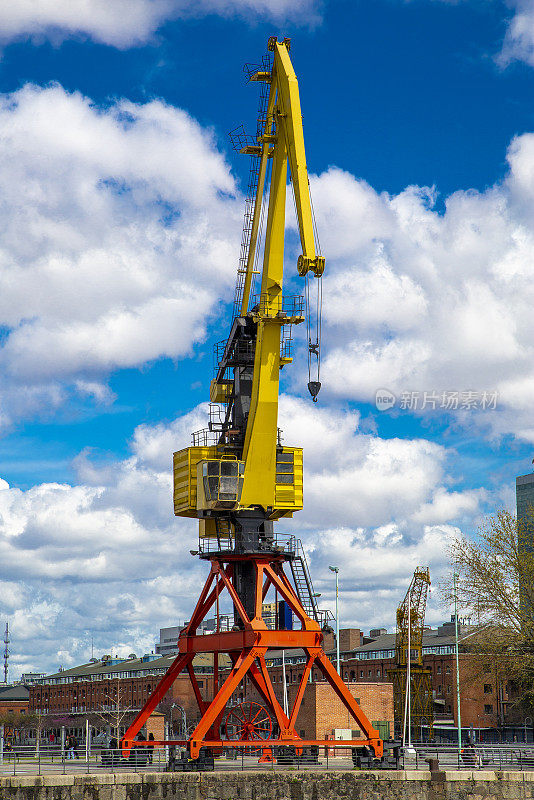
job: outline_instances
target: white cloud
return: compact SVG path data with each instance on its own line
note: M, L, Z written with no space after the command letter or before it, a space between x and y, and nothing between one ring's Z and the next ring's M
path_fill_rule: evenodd
M182 358L205 336L206 322L215 309L223 290L233 284L241 223L241 205L230 170L209 131L204 130L186 113L157 100L137 105L124 100L100 109L78 93L69 93L59 86L43 88L28 85L13 94L0 97L0 274L0 325L6 330L0 349L0 365L4 378L0 407L6 424L10 417L30 413L44 401L51 409L60 405L71 390L102 403L113 399L105 385L107 375L115 368L133 367L161 357Z
M45 36L57 41L70 36L87 36L98 42L114 46L121 49L146 43L166 21L180 18L199 17L214 14L225 16L239 16L249 19L265 18L277 22L292 21L305 25L313 25L319 21L318 0L110 0L17 0L17 2L0 4L0 39L5 41L30 36L35 38Z
M358 415L351 412L312 406L309 401L283 396L280 409L280 423L283 430L291 431L291 436L285 439L288 443L297 442L305 448L305 510L298 518L298 524L313 528L318 525L349 524L356 519L359 526L368 527L380 526L391 519L404 518L429 498L433 489L441 482L445 449L423 439L406 440L395 438L385 440L375 436L361 433L358 428Z
M373 402L377 389L386 388L398 395L402 392L477 392L499 392L496 414L456 414L456 420L467 424L491 422L496 433L511 432L533 440L528 418L534 379L534 321L531 311L534 301L534 267L531 255L534 245L534 134L525 134L512 140L508 153L509 171L504 181L482 192L458 191L446 199L444 212L437 211L435 188L409 187L398 195L378 194L369 185L334 167L311 181L326 265L323 311L327 325L324 331L323 391L344 398Z
M113 650L125 654L151 649L159 627L189 618L206 572L206 565L188 553L197 543L197 521L173 518L171 452L189 444L191 431L205 423L207 408L203 405L168 424L139 426L133 434L131 457L99 466L83 453L76 462L78 484L44 483L22 491L0 480L0 618L9 618L13 634L12 670L47 669L78 663L89 656L92 635L97 653ZM344 620L365 627L390 620L415 564L430 564L435 574L443 569L452 521L460 515L473 516L477 511L477 493L459 493L447 487L445 448L420 440L385 440L360 432L358 413L343 410L319 408L297 398L282 396L281 418L293 441L305 447L305 510L278 527L303 538L314 579L326 605L332 605L332 584L326 578L328 563L340 563L349 603L344 608Z
M534 0L507 0L507 5L512 9L513 13L508 25L499 60L504 66L515 60L527 62L530 66L534 66Z
M534 67L534 0L504 0L504 5L512 12L507 22L505 34L501 49L496 58L497 63L504 67L508 66L512 61L522 61ZM459 5L463 0L440 0L451 5ZM466 2L473 2L473 0L466 0ZM404 0L405 3L412 0Z

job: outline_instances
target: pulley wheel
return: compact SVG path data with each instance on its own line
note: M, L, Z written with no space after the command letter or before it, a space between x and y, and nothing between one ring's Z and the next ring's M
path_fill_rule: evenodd
M230 709L225 721L225 732L227 740L256 741L266 740L271 738L273 726L271 716L266 708L257 702L251 701L247 701Z

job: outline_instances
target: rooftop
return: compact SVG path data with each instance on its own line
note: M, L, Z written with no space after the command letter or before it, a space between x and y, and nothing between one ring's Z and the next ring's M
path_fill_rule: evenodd
M51 674L37 680L36 684L46 684L50 682L70 682L74 680L88 679L109 678L117 677L121 678L138 677L153 674L163 674L175 660L175 655L149 658L145 657L140 658L114 659L107 661L90 662ZM209 654L198 654L193 661L195 671L208 673L213 671L213 656ZM224 657L220 657L220 666L225 666Z
M29 700L29 690L24 684L16 684L14 685L0 688L0 702L13 701L25 701Z
M385 633L371 640L367 637L366 643L349 650L340 650L340 658L345 659L351 658L364 660L369 659L395 658L395 633ZM453 632L448 636L449 626L454 631L454 624L448 622L438 628L425 631L422 644L423 650L423 655L432 654L449 654L455 651L455 637ZM298 660L305 660L305 652L300 649L285 650L285 662L291 664ZM282 655L282 649L268 651L268 661L281 663ZM459 628L459 642L473 630L461 624ZM331 660L336 657L336 649L326 651Z

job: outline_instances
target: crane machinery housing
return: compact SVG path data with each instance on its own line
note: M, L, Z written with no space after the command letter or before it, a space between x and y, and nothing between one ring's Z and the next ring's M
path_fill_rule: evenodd
M247 68L249 80L260 85L260 104L256 135L249 138L241 127L232 133L234 145L251 159L249 185L232 321L228 338L215 346L215 374L210 386L210 426L194 433L192 445L174 454L174 514L199 520L198 556L210 564L209 574L189 622L179 636L179 654L123 737L122 750L127 757L133 747L147 745L135 737L182 670L188 672L201 717L189 739L164 743L184 745L192 759L259 741L266 757L290 745L298 756L308 747L328 744L321 740L302 740L294 729L312 667L317 667L344 705L362 734L350 744L373 758L383 757L383 742L322 649L324 613L318 610L300 541L275 531L274 522L291 516L303 507L303 449L283 444L278 424L279 371L291 362L292 326L307 322L308 388L315 402L320 388L320 326L321 280L326 261L320 252L309 188L298 85L289 54L290 40L271 37L261 65ZM269 649L304 650L306 661L293 705L285 712L277 698L265 661ZM284 246L288 168L290 175L302 252L297 259L297 273L304 281L304 296L283 296ZM246 675L265 703L264 711L240 715L241 724L229 724L227 705ZM275 630L269 629L262 615L262 606L269 592L289 607L299 627L295 629L280 620ZM207 700L202 696L193 668L193 659L197 653L213 653L213 696ZM219 609L224 594L233 606L233 628L222 631L219 625ZM212 634L197 635L201 622L215 605L217 626ZM232 666L224 680L219 680L219 656L226 653ZM311 314L311 297L317 306ZM238 717L232 704L232 721ZM263 232L263 259L260 253Z
M415 740L419 732L425 727L428 739L433 738L433 708L432 675L431 669L423 667L423 656L422 647L427 596L430 583L429 568L417 566L411 582L404 598L397 609L396 620L397 624L395 654L396 665L392 671L394 695L394 716L397 736L403 734L402 725L407 716L406 711L407 695L410 703L411 734ZM407 694L408 670L410 674L410 690Z

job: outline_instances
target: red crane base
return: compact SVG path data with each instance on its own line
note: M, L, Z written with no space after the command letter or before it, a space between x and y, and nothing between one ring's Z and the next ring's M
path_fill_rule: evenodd
M332 740L302 740L296 732L295 726L312 666L316 665L362 731L362 738L351 742L351 746L370 746L378 759L384 754L382 740L330 662L321 646L323 638L318 623L307 615L299 598L283 570L284 555L216 555L211 558L211 569L191 619L179 636L179 653L121 740L122 753L127 758L133 746L178 745L188 746L191 758L198 758L201 746L219 750L223 748L250 747L250 739L221 739L219 731L227 704L246 674L279 725L279 737L260 741L264 748L291 743L299 748L310 745L332 746ZM136 736L148 718L165 696L180 673L187 670L202 718L188 740L136 741ZM276 696L266 665L267 650L301 648L306 656L306 663L292 707L287 717ZM196 636L197 628L215 603L218 611L220 592L228 590L235 608L243 623L243 629ZM301 630L269 630L262 617L262 604L271 585L287 603L301 624ZM233 583L235 561L252 561L255 565L255 608L253 617L249 618ZM193 660L196 653L214 653L213 698L209 701L202 698L193 667ZM218 653L227 653L233 665L223 685L218 689Z

